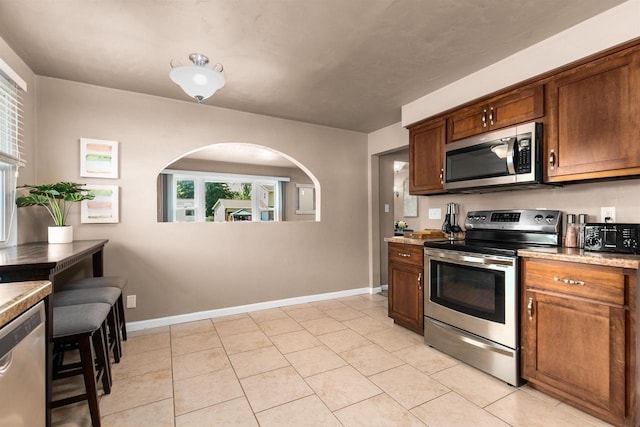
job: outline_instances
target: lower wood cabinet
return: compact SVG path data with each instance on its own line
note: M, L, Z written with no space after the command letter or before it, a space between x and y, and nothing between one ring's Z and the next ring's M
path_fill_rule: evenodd
M636 426L636 363L635 312L636 270L599 266L566 262L524 258L522 264L522 375L532 387L543 391L615 425Z
M390 317L394 319L394 322L422 335L424 327L423 297L424 293L423 284L423 266L424 262L423 247L418 245L402 244L389 242L388 246L389 256L389 263L388 267L389 277L388 281L389 287L388 304Z

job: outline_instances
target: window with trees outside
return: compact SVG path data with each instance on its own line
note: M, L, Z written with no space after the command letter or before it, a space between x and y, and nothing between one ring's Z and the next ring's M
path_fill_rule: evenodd
M282 221L283 185L289 178L226 174L164 170L163 170L166 205L167 221L174 222L203 222Z
M0 59L0 213L0 247L12 246L16 244L17 225L15 219L16 206L15 202L18 167L26 165L22 155L23 145L23 133L22 100L26 91L26 84L5 62Z

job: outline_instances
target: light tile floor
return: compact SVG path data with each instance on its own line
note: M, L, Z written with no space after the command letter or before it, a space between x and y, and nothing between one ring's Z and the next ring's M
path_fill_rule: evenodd
M181 324L130 333L121 363L113 366L114 383L111 394L102 396L100 403L103 425L123 427L194 426L475 426L603 426L607 424L526 386L514 388L425 345L421 336L396 325L387 316L387 298L381 295L362 295ZM90 426L86 401L54 410L52 416L53 426ZM83 385L74 379L55 389L57 394Z

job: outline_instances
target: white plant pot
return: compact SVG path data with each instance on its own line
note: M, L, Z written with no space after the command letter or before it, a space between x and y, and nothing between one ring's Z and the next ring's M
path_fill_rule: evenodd
M48 243L71 243L73 240L73 226L49 226L48 229Z

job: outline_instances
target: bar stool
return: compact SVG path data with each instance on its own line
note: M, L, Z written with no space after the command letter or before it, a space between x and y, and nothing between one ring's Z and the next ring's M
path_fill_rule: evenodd
M122 293L119 288L111 287L99 287L101 288L80 289L66 290L53 293L53 307L71 306L80 304L97 303L104 303L110 305L110 310L107 317L107 322L109 333L108 347L113 353L115 363L119 363L122 353L119 331L118 325L119 325L118 311L116 307L118 299L120 298Z
M103 276L98 277L91 277L74 280L64 285L63 290L84 289L106 287L118 287L122 292L120 297L118 300L118 306L117 306L120 324L119 325L123 341L127 340L125 316L125 310L123 300L124 289L128 282L126 278L119 276Z
M111 380L108 355L104 338L106 334L106 320L111 310L111 305L102 303L90 303L77 305L53 307L53 332L54 360L62 355L55 350L70 346L79 348L80 362L63 365L60 358L60 363L54 363L53 380L78 375L84 376L85 392L77 395L57 400L51 402L51 408L55 408L84 400L88 401L89 409L93 427L100 427L100 418L97 382L102 381L104 394L109 394L111 390Z

